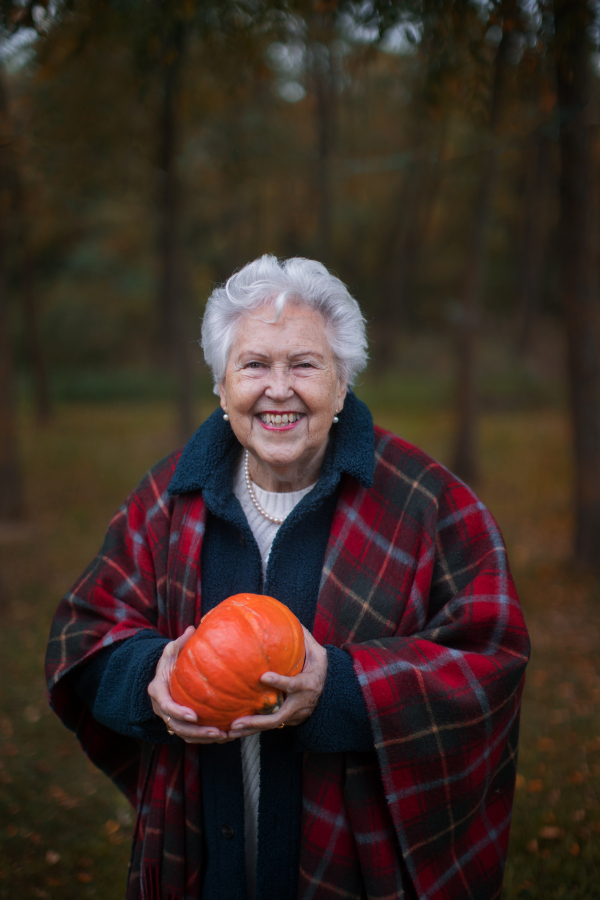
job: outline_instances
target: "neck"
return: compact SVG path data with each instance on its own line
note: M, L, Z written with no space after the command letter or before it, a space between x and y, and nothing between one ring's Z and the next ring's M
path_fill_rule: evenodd
M312 485L317 481L326 450L327 442L317 456L304 463L295 462L287 465L283 464L279 466L269 464L249 453L248 469L252 481L262 489L270 492L285 493L301 490Z

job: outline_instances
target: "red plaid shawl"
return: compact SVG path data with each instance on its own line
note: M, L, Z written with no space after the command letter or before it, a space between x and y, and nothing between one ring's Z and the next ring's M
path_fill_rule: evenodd
M370 490L346 475L330 533L314 629L316 640L342 647L352 655L371 719L377 753L305 754L304 809L299 898L391 900L402 896L407 870L420 900L494 899L500 894L509 830L515 770L522 677L530 647L508 566L502 539L493 518L470 490L425 454L391 434L375 428L375 474ZM172 638L200 619L200 552L206 512L200 491L173 497L166 492L178 459L177 453L154 467L115 516L98 557L59 606L51 634L47 662L52 705L68 726L75 729L89 757L118 783L138 810L127 900L198 900L200 888L201 810L197 756L194 746L140 745L97 724L70 690L67 672L102 648L149 626Z

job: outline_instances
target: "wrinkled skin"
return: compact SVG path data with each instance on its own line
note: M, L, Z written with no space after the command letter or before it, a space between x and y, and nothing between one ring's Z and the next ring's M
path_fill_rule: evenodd
M316 482L325 454L334 415L342 409L348 384L340 377L321 314L300 302L289 302L276 321L273 306L268 305L241 319L231 349L224 379L219 388L221 405L238 440L249 453L249 467L252 480L266 491L298 491ZM173 732L189 743L221 743L285 725L298 725L310 716L318 703L324 687L327 670L327 653L305 628L306 657L303 672L291 678L268 672L261 678L263 683L283 691L287 696L281 708L271 715L241 717L233 722L228 733L214 726L199 726L194 711L174 703L169 691L169 679L178 654L195 631L191 625L182 636L166 646L148 690L155 713L163 718ZM264 423L265 413L300 417L290 425Z

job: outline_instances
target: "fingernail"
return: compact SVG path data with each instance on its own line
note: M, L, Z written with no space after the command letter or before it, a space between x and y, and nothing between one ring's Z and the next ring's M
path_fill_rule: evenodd
M184 718L185 720L194 723L192 722L196 722L196 717L188 714L189 715L185 715Z
M234 725L232 730L236 731L240 731L244 729L245 726L243 724Z
M209 738L214 738L218 737L218 734L213 732L209 732L208 735Z

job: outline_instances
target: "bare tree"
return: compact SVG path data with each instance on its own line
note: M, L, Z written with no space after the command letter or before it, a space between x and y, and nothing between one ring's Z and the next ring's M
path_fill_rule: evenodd
M536 318L539 312L544 284L544 277L554 185L552 158L553 139L547 126L532 135L525 149L527 171L524 195L524 214L521 250L517 270L517 307L519 319L518 350L524 356L531 346Z
M600 568L600 361L597 312L598 290L596 268L594 183L589 130L590 95L589 86L589 54L586 31L591 19L587 0L555 0L555 11L558 97L560 108L560 201L561 295L566 329L571 415L574 445L575 482L574 486L575 536L574 556L578 564Z
M13 170L11 163L11 133L7 98L3 74L0 68L0 277L0 518L17 519L23 515L23 485L17 432L15 375L11 336L11 313L7 286L6 267L10 209L14 187L12 178Z
M309 81L314 98L315 106L316 144L316 164L313 176L314 182L315 209L317 221L316 236L316 257L331 266L333 193L332 188L332 158L335 134L335 126L336 84L333 51L332 47L334 35L334 9L331 4L317 4L315 12L309 17L309 41L308 45Z
M187 308L187 282L184 275L181 248L181 190L177 168L177 156L180 144L180 111L182 76L189 26L181 17L167 22L163 35L162 62L160 73L160 103L157 127L158 161L157 208L158 227L157 244L159 273L157 291L158 323L157 346L159 361L175 374L177 386L178 431L180 442L186 442L193 430L193 395Z
M490 146L485 154L483 171L473 209L462 288L462 300L457 332L458 375L456 400L457 412L457 431L453 459L453 470L464 480L475 483L479 477L477 438L478 391L477 386L477 356L478 334L489 248L489 235L494 192L498 174L499 138L505 94L507 72L510 62L513 31L519 12L515 0L503 0L500 9L502 21L502 36L496 52L490 105L489 128Z
M24 331L24 342L32 380L34 407L37 423L42 426L47 424L51 415L51 404L48 372L40 334L38 301L35 285L34 263L30 237L29 222L26 205L25 193L19 169L15 163L13 167L13 178L14 184L13 201L17 230L19 250L20 290Z

